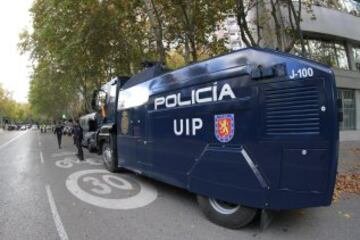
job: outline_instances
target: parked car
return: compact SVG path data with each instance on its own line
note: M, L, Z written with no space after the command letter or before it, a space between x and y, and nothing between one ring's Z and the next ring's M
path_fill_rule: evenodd
M71 136L73 133L73 127L68 125L64 127L63 130L63 135Z
M17 128L17 126L15 125L10 124L9 126L8 124L6 129L9 131L16 130Z
M20 128L20 130L25 131L23 130L27 130L27 129L26 125L22 125Z
M51 132L53 132L53 125L46 125L46 131Z

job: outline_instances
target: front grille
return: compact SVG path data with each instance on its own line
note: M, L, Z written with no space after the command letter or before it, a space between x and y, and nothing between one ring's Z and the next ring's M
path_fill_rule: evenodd
M318 88L315 86L304 86L294 87L284 86L273 88L265 89L265 134L270 136L275 135L315 135L320 133L320 116L319 107L320 98Z

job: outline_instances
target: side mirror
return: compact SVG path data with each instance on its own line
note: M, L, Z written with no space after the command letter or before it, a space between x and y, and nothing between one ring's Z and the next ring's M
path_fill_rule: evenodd
M98 109L102 109L100 108L105 107L106 104L107 94L106 92L101 90L101 91L98 92L97 96L97 100L96 102Z
M92 102L91 100L91 105L94 111L98 111L99 110L106 105L107 93L105 91L101 90L99 91L95 90L93 93Z

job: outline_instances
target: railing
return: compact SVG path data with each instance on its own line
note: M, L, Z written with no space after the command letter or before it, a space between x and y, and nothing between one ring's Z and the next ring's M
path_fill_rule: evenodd
M313 3L316 6L324 7L333 9L345 12L355 16L360 17L360 0L314 0Z

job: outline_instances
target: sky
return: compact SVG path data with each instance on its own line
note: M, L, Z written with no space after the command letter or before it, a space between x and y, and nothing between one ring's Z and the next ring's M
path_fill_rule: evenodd
M28 11L32 4L32 0L7 0L0 2L0 30L1 34L0 39L0 82L3 86L3 87L11 92L14 99L19 102L27 102L31 69L31 62L27 56L21 54L17 47L17 43L19 42L19 34L25 29L31 30L31 17Z

